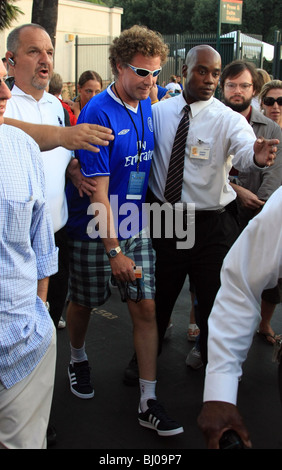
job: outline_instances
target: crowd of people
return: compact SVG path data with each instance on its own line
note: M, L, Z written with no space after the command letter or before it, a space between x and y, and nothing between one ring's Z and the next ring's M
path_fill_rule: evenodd
M101 77L95 71L87 71L81 75L78 88L79 96L73 101L62 99L62 78L53 71L53 46L48 33L39 25L27 24L13 30L8 37L6 59L13 85L6 86L7 70L2 62L0 69L2 164L0 195L2 236L0 241L1 265L0 303L0 448L45 448L53 391L55 368L56 330L62 321L62 312L67 304L66 322L70 341L70 363L66 366L71 392L79 399L90 399L94 397L90 363L86 348L86 336L92 307L104 305L110 295L110 281L118 286L122 302L126 302L133 327L134 355L127 368L137 379L140 391L137 419L140 425L166 437L183 433L183 426L170 417L157 397L157 361L176 301L188 275L197 308L197 318L192 320L193 328L201 364L208 367L204 406L198 421L210 447L216 447L223 432L230 427L230 416L217 422L210 401L225 402L216 386L209 392L228 358L222 354L221 361L217 362L220 339L215 343L209 331L229 329L229 319L221 325L218 316L228 317L230 309L225 310L225 303L239 302L238 289L249 300L238 322L253 316L248 329L250 338L260 316L259 333L275 344L277 340L270 323L276 304L281 301L281 213L282 153L281 140L282 82L272 79L262 86L260 97L265 116L250 105L259 88L258 71L243 60L231 63L221 72L221 56L215 49L206 45L193 47L187 55L182 71L184 87L174 86L173 96L165 90L164 99L159 98L158 77L167 60L168 48L159 35L145 27L135 25L115 39L110 47L110 61L114 82L104 90ZM268 236L276 237L276 250L265 255L268 265L258 269L263 256L252 257L247 248L252 245L255 253L258 232L266 248ZM246 446L250 445L245 428L237 425L235 386L230 401L233 412L232 427L239 433ZM250 346L247 340L230 373L232 385L240 370L240 362ZM238 251L244 253L242 265L231 262ZM222 102L214 97L221 76ZM246 263L249 267L249 277L241 275ZM268 273L266 277L255 282L260 271ZM257 313L257 302L261 297L261 312ZM231 176L232 167L239 173ZM247 285L238 282L243 276ZM145 206L156 210L143 211ZM236 344L236 334L230 340ZM222 338L222 350L227 348ZM235 269L232 277L230 265Z

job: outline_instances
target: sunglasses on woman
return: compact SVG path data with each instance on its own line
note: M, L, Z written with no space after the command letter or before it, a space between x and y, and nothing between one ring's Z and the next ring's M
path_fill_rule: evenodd
M150 74L152 74L153 77L155 77L159 75L162 69L162 68L151 71L147 69L142 68L138 68L131 65L132 64L127 64L127 66L131 68L134 72L134 73L140 77L146 77Z
M265 104L267 106L273 106L276 101L278 105L281 106L282 106L282 96L281 96L276 99L272 97L267 97L263 98L263 104Z

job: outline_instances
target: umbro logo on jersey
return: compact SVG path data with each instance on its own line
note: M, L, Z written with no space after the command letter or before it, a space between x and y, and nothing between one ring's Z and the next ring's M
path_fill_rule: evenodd
M125 135L131 130L129 129L125 129L121 131L117 134L120 135Z

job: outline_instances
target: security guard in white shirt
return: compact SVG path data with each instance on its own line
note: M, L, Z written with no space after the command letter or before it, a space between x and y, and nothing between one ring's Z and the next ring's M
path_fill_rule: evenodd
M187 77L183 94L153 105L153 117L155 137L155 144L148 202L157 202L162 205L167 202L164 195L170 157L177 128L184 113L183 109L186 104L190 106L189 116L190 120L185 152L182 191L180 202L190 209L184 213L185 229L184 234L191 242L179 244L177 237L166 233L166 223L163 224L161 236L154 236L154 230L159 224L159 218L154 226L154 215L151 221L151 231L157 258L156 263L156 305L160 344L160 348L175 303L182 288L187 274L195 287L199 310L200 344L202 360L205 364L207 360L207 339L208 329L207 322L215 297L220 286L220 271L223 259L239 234L237 221L232 211L236 195L229 184L228 175L232 165L240 169L255 165L264 167L273 163L278 140L256 139L255 135L244 117L233 111L213 97L219 80L221 69L221 56L210 46L203 45L195 47L189 51L182 73ZM179 231L177 225L175 217L175 233ZM195 214L189 214L195 207ZM177 203L172 209L179 208ZM232 162L229 155L234 155ZM194 233L188 234L188 229Z

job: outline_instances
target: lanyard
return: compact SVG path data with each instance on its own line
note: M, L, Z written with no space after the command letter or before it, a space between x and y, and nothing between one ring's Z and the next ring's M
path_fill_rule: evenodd
M140 100L139 103L141 116L142 126L142 137L141 146L140 143L139 136L137 128L135 123L131 115L124 102L120 96L116 88L115 83L114 85L114 89L118 97L122 103L129 117L132 122L136 132L137 137L138 155L137 170L139 173L139 167L141 159L141 154L144 141L144 124L143 113L141 104Z

